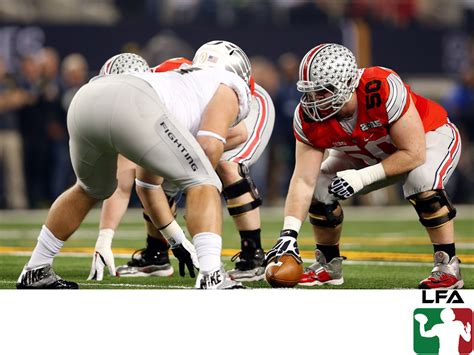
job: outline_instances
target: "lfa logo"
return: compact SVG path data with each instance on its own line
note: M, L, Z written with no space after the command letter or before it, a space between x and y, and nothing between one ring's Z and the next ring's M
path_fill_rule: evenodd
M442 355L465 354L471 354L474 348L473 343L473 311L468 308L447 308L421 308L415 309L413 316L414 351L418 354L438 354ZM446 300L446 303L463 303L459 293L456 291L449 295L444 291L436 291L430 296L423 290L423 303L437 303L441 300Z

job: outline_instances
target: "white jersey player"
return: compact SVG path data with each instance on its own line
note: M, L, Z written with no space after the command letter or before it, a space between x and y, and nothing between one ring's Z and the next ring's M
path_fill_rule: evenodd
M51 266L54 257L60 250L63 244L79 226L86 215L96 202L110 196L116 188L116 165L118 153L138 164L137 177L146 184L150 173L172 181L187 193L187 227L193 238L200 265L200 288L235 288L237 284L231 281L221 266L220 258L222 241L220 236L222 221L220 199L221 182L214 170L223 151L228 129L248 114L250 103L249 79L250 75L250 65L245 54L239 47L227 42L225 46L232 48L221 55L228 64L225 71L221 68L205 69L179 73L116 75L102 76L83 86L75 96L68 111L68 125L73 166L78 180L75 185L64 193L54 202L38 238L38 244L18 280L17 288L78 288L77 283L63 280L56 275ZM153 202L146 196L161 190L148 190L146 185L136 188L147 210ZM168 216L162 216L157 225L165 225L163 218L173 219L170 211ZM198 112L183 112L182 107L194 107ZM191 132L193 128L197 130L195 138ZM184 94L181 89L189 89Z

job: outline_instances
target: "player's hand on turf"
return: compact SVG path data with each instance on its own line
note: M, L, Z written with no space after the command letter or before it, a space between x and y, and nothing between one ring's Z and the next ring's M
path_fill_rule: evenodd
M335 177L332 179L330 184L328 188L329 193L334 195L339 199L344 200L352 196L361 190L364 186L360 175L358 170L351 169L349 170L345 170L337 173Z
M187 267L189 274L193 279L195 276L195 268L199 271L199 264L197 256L194 245L186 238L183 243L174 245L171 249L174 256L178 259L179 265L179 273L181 277L184 277L186 273L185 270Z
M280 236L275 245L266 253L266 257L265 259L267 264L273 261L277 262L282 255L287 254L294 256L299 263L302 263L302 260L300 256L297 241L297 232L292 230L287 229L281 231Z
M103 247L100 248L96 246L92 261L92 264L89 276L87 280L95 280L99 281L103 280L103 276L106 265L111 276L116 276L115 264L114 260L114 256L111 248Z

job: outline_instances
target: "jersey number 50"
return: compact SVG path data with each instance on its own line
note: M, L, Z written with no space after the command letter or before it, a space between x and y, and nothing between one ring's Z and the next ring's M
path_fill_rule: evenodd
M367 95L365 98L366 98L366 106L367 110L371 109L375 107L379 107L381 105L382 101L380 94L377 92L380 90L381 86L381 81L379 80L372 80L365 85L365 91Z

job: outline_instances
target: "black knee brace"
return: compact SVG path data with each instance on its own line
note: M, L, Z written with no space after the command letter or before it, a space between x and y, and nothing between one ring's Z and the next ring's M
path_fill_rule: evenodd
M441 189L433 190L435 193L429 197L421 198L416 194L407 198L409 202L413 205L419 217L420 223L427 228L438 228L453 219L456 215L456 210L453 206L445 190ZM445 205L449 210L446 212L439 212ZM424 216L421 214L429 214L429 216Z
M337 201L331 204L327 205L319 201L313 200L310 207L309 212L309 219L311 224L320 227L335 228L343 222L344 216L342 209L341 210L341 214L337 217L333 212L341 205Z
M253 198L253 201L239 205L227 205L230 216L236 216L250 211L258 207L262 204L262 201L258 191L249 173L249 170L247 166L243 164L239 164L239 175L244 178L228 186L223 189L223 195L226 201L230 199L236 198L249 192Z

